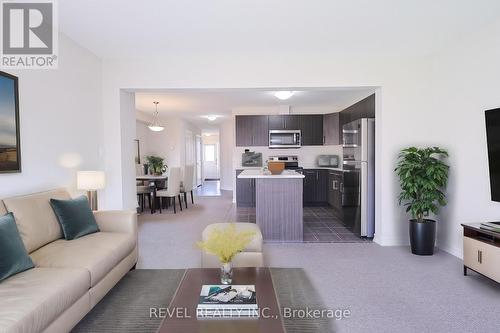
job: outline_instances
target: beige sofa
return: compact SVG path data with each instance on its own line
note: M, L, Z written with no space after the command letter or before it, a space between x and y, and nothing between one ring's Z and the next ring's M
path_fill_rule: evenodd
M50 198L70 199L68 192L63 189L4 199L0 204L0 213L13 212L23 242L36 267L18 274L0 282L0 332L69 332L137 262L138 255L137 246L137 220L135 211L96 211L95 215L100 231L74 240L68 241L63 238L61 229L49 203Z
M264 258L262 250L263 237L260 228L254 223L243 223L237 222L232 224L234 224L237 231L253 231L255 234L252 240L243 251L237 254L232 261L234 267L264 267ZM202 251L202 267L207 268L219 268L221 265L219 260L215 255L204 252L206 251ZM213 230L227 227L230 223L215 223L207 226L202 233L202 240L205 241Z

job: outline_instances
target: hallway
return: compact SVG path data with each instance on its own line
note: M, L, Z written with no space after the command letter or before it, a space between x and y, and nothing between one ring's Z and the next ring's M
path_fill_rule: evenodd
M203 181L202 185L197 187L196 191L193 193L197 196L221 196L220 181L221 180L207 180Z

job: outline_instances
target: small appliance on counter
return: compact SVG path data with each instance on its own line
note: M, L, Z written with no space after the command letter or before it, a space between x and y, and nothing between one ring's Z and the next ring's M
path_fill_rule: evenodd
M250 152L247 148L244 153L242 155L242 166L245 167L262 167L262 153Z
M317 159L317 163L318 167L330 167L335 168L339 167L339 156L337 155L319 155Z

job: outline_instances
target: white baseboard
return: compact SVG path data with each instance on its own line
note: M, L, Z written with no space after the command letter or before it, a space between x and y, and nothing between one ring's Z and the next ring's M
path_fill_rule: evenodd
M450 246L443 244L438 244L437 247L441 250L446 252L460 259L463 259L463 252L462 248L458 248L456 247Z
M399 239L395 238L383 239L379 239L376 237L374 237L374 242L382 246L408 246L410 245L408 241L406 240ZM442 244L436 243L436 247L443 251L448 253L460 259L463 259L463 253L461 248L445 245L447 244Z

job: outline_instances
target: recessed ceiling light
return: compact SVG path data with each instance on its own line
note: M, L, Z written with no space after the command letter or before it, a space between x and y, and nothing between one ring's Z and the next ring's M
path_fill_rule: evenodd
M213 121L217 119L217 116L213 115L209 115L208 117L207 115L207 119L210 121Z
M292 91L278 91L274 93L275 97L276 97L281 100L286 100L293 96L294 94L294 92Z

